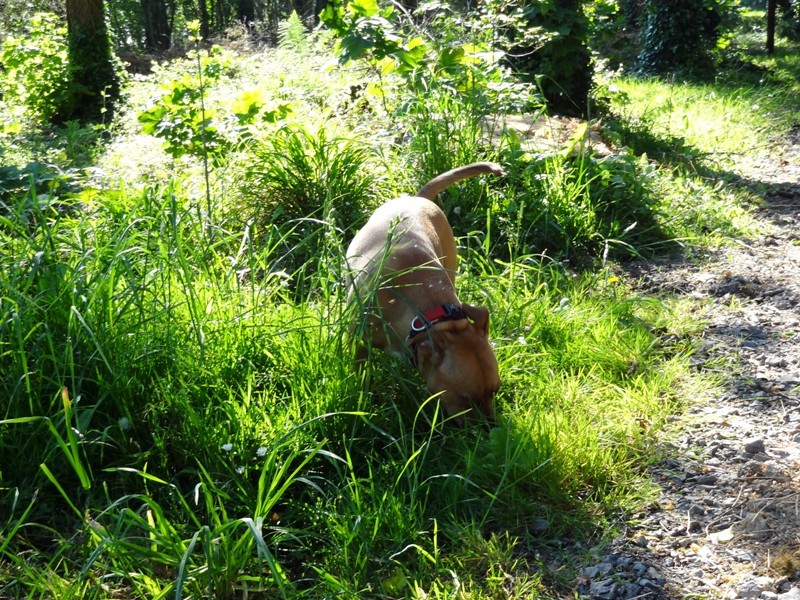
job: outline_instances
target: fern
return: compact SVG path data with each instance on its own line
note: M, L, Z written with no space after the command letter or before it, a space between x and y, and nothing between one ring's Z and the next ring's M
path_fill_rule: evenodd
M278 26L278 46L282 49L301 53L308 50L308 42L306 29L297 12L293 10L289 17L285 20L280 22Z

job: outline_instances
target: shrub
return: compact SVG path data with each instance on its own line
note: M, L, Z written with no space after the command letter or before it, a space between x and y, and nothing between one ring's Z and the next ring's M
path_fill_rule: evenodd
M589 23L583 11L582 2L571 0L567 2L547 1L517 4L513 2L505 10L517 10L522 17L523 32L539 30L538 40L525 33L520 40L520 29L517 25L504 31L509 38L511 63L525 81L538 82L550 107L558 113L582 115L586 113L588 97L592 82L592 73L588 40Z
M493 254L541 252L580 264L604 260L611 256L621 258L649 253L667 243L668 235L658 223L657 202L652 190L651 170L646 160L635 157L632 153L599 157L582 150L577 152L568 150L548 155L525 155L517 159L519 168L510 174L502 194L495 196L491 206L496 231ZM486 219L486 208L483 213L474 214L474 220Z
M25 107L31 117L44 121L52 120L67 100L69 89L68 72L67 29L62 19L51 13L37 13L32 18L25 31L21 35L7 37L4 43L0 60L5 70L2 83L4 101L10 104L18 104Z
M717 61L717 53L731 18L733 2L729 0L692 0L688 2L680 0L646 2L643 27L641 34L641 50L638 67L643 73L662 74L674 73L692 76L706 76L712 73Z
M74 188L70 176L64 174L51 165L35 162L31 162L22 168L12 165L0 167L0 215L15 213L17 218L26 223L34 219L30 212L32 206L40 209L55 201L61 201L66 194Z
M411 94L428 95L437 87L465 97L484 115L513 108L517 110L528 108L539 103L532 91L532 86L516 82L502 62L505 53L494 47L490 21L498 15L482 11L478 17L463 22L457 18L445 18L436 20L427 35L417 30L405 32L392 6L380 9L375 2L368 0L350 0L346 2L330 2L319 18L340 38L340 57L343 62L363 60L370 64L381 83L390 73L401 77ZM419 14L423 14L427 7L420 7ZM401 105L400 112L404 111L407 105Z
M229 55L216 45L208 52L203 51L191 55L198 62L195 72L187 72L181 78L164 84L164 93L153 106L139 114L138 119L142 126L143 132L165 140L164 148L174 159L186 155L210 159L214 165L222 161L234 145L240 142L247 132L247 126L258 121L274 123L284 118L293 111L291 104L285 102L270 104L257 92L245 90L229 103L211 102L209 98L209 90L230 68L231 60Z
M369 167L371 157L368 147L355 140L331 134L324 125L315 130L296 124L287 125L254 142L251 148L254 163L244 179L244 216L252 219L268 238L266 245L281 247L280 269L295 275L296 290L305 291L304 279L306 270L315 271L328 234L337 227L341 230L357 227L363 222L365 213L373 206L381 184Z

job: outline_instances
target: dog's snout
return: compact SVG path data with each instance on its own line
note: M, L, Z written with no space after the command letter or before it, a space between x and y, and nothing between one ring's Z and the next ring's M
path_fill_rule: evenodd
M462 399L463 405L472 409L470 412L471 420L477 419L481 417L487 419L490 423L494 423L495 419L494 401L494 397L500 386L486 391L483 395L476 397L468 397Z

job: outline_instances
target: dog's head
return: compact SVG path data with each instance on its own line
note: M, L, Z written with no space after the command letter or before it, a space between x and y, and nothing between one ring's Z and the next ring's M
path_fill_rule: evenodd
M412 346L417 366L427 383L429 389L433 394L440 393L440 400L447 414L452 416L475 408L490 421L494 419L493 397L501 385L497 361L488 339L489 313L485 307L461 305L469 319L450 320L438 323L427 331L416 336ZM475 412L467 413L470 418L476 416Z

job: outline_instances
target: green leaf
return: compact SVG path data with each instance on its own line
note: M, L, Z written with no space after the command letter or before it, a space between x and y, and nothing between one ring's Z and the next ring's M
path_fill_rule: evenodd
M347 4L348 11L360 16L369 17L376 15L379 11L377 0L354 0Z
M342 53L341 58L344 63L360 58L365 52L374 46L373 42L357 35L350 35L342 39L341 43L342 47Z

